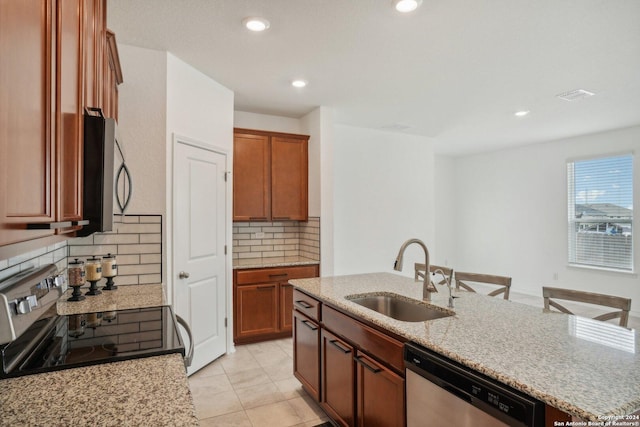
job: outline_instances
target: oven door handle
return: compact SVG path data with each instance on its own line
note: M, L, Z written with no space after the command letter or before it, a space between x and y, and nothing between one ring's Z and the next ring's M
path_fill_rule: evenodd
M183 318L176 314L176 318L178 323L184 327L187 333L189 340L189 348L187 353L184 358L185 368L190 367L193 358L194 348L193 336L190 328L187 322Z

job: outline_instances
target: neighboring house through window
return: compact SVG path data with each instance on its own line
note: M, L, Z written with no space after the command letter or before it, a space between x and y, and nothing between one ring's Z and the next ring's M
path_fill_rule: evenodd
M567 166L569 245L569 264L626 271L633 271L633 156L628 154L614 156L568 161Z

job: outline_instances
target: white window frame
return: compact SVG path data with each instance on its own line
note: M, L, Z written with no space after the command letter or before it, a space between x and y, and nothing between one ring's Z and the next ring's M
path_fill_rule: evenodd
M605 160L617 157L631 157L631 167L632 203L636 204L633 198L635 192L634 185L635 165L634 152L623 152L596 156L580 158L568 159L566 164L567 194L567 211L568 227L567 231L568 239L568 264L573 267L607 270L626 273L633 273L635 269L634 262L635 258L634 253L635 240L633 235L636 235L633 225L635 213L631 213L631 218L618 218L614 221L610 221L610 217L576 218L576 189L575 180L573 176L575 164L584 161L592 161L600 159ZM630 243L630 258L628 266L621 266L620 263L615 264L604 262L589 262L583 258L579 260L578 251L578 234L577 227L583 225L586 227L590 224L596 225L598 231L600 231L600 225L608 222L619 224L630 224L631 228ZM606 238L606 233L599 237Z

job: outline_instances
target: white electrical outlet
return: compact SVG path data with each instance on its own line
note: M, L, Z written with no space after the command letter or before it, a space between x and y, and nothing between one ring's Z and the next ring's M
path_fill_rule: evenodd
M553 276L553 280L556 281L558 280L558 273L554 273Z
M257 232L254 234L254 238L259 239L263 238L265 237L265 233L263 232Z

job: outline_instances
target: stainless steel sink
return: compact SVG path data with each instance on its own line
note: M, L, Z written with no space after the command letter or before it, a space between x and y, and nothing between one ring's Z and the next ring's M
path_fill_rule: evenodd
M442 318L454 315L455 313L444 309L440 309L418 301L412 301L399 295L391 294L372 294L368 295L356 295L344 297L348 300L355 303L384 315L401 321L410 322L420 322Z

